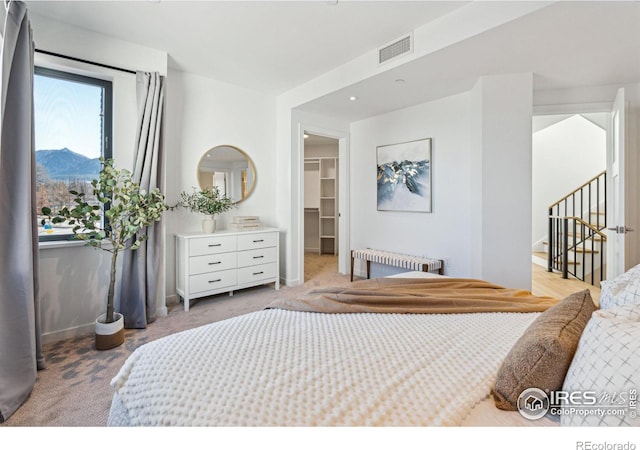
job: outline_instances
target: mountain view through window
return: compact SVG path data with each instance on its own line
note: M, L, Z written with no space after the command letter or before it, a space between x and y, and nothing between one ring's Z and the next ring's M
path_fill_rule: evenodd
M99 157L111 157L108 149L110 121L111 82L48 69L37 68L34 79L35 136L36 154L36 206L38 214L39 235L41 240L60 239L68 239L74 237L69 224L40 224L43 218L40 214L42 207L50 207L54 213L65 206L71 208L73 204L73 196L69 193L69 189L85 193L85 198L91 203L96 200L92 193L91 181L98 178L100 167Z

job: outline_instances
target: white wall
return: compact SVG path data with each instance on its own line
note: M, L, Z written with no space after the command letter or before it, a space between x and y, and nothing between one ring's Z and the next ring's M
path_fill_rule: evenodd
M50 341L93 331L95 319L105 311L109 272L110 254L90 248L67 243L63 244L41 244L39 289L41 303L43 341ZM30 15L36 48L134 70L151 70L166 74L167 66L167 56L165 52L136 45L48 20L36 15ZM135 138L135 126L137 113L134 75L35 53L35 64L54 68L71 70L75 72L112 80L114 89L113 155L118 167L131 169L133 162L133 145Z
M463 93L458 95L353 123L351 127L351 155L350 160L351 224L350 231L352 248L369 247L431 257L440 259L449 258L451 265L446 268L446 275L466 277L470 274L469 252L472 220L470 211L471 201L471 188L470 177L472 172L469 125L471 121L470 93ZM377 173L376 146L399 143L432 137L432 213L377 211ZM393 268L373 264L371 276L379 276L399 272ZM363 262L358 262L354 271L359 276L366 274Z
M483 76L473 88L473 114L475 123L472 127L474 135L474 170L480 170L481 176L474 175L473 186L474 208L472 239L475 246L473 255L474 267L473 276L507 287L531 289L531 176L532 104L533 78L532 73Z
M166 75L168 66L167 53L164 51L143 46L117 39L101 34L54 21L45 17L29 13L36 49L58 53L99 63L132 70L157 71L162 75Z
M566 119L533 133L533 148L532 171L533 177L532 244L545 239L548 233L548 207L590 179L606 169L606 131L580 115L573 115ZM593 194L594 202L596 194L594 190Z
M275 203L274 193L276 189L275 133L276 127L275 116L276 98L198 75L170 70L168 78L168 92L167 125L165 145L167 149L167 173L166 194L169 203L175 204L182 190L188 191L197 186L197 165L203 154L211 148L220 145L231 145L242 149L252 160L256 169L256 185L253 193L236 208L217 217L218 228L224 228L232 215L257 215L265 225L276 226ZM175 259L174 232L201 231L201 215L181 210L168 213L166 217L167 247L166 275L168 301L175 301Z
M626 235L625 261L627 270L640 263L640 158L640 83L625 88L629 102L627 111L628 115L627 130L625 173L626 179L625 204L627 219L626 226L636 229L635 233L630 233Z

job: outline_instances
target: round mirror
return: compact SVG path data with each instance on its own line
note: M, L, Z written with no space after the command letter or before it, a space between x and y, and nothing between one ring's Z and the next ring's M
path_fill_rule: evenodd
M252 192L255 186L256 178L256 172L255 167L252 161L245 152L236 147L228 145L221 145L209 149L202 157L199 162L197 171L198 181L201 189L207 189L217 185L220 193L225 195L232 199L233 203L238 203L247 198Z

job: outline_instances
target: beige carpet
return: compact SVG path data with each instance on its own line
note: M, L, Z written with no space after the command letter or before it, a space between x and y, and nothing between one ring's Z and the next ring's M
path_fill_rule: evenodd
M195 301L189 312L184 312L182 305L171 305L168 316L159 318L143 330L126 330L126 343L115 349L100 352L93 348L93 335L78 337L45 345L46 369L39 371L36 384L29 399L1 426L67 426L82 427L106 425L112 396L111 380L116 374L127 357L140 345L176 332L196 327L235 316L259 310L277 298L292 298L317 287L349 284L349 277L337 274L337 257L308 254L305 258L305 285L293 287L283 287L277 292L272 284L238 291L232 296L224 294Z

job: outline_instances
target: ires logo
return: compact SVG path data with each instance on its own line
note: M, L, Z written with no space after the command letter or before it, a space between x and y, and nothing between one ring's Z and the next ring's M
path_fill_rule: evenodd
M593 391L578 391L574 392L558 391L552 391L548 394L551 405L556 406L566 405L581 406L594 406L598 404L598 395Z
M595 391L552 391L546 392L537 388L528 388L521 393L517 402L517 409L522 416L530 420L537 420L548 414L552 416L572 415L587 416L612 416L623 417L627 415L633 420L637 415L637 389L626 391L609 393L605 392L599 393Z

